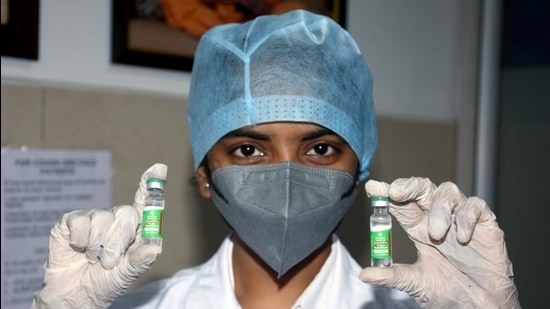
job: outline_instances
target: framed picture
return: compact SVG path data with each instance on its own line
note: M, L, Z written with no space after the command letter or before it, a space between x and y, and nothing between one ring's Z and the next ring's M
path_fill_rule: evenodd
M1 55L6 56L34 60L38 59L39 29L39 0L1 0L1 35L2 39L1 50Z
M274 10L278 12L298 8L302 8L329 16L345 28L346 15L346 0L310 0L298 1L254 0L198 0L190 1L164 0L164 4L171 4L170 8L162 6L160 0L112 0L112 48L111 59L112 63L185 71L191 71L195 51L201 34L211 26L222 23L216 15L222 12L226 21L228 14L237 22L243 22L260 15L271 14Z

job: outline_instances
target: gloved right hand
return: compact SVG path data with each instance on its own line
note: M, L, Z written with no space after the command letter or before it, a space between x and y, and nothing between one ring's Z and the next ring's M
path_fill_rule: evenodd
M367 283L387 286L402 290L412 295L422 308L483 308L521 309L514 280L512 264L508 257L503 231L499 227L495 215L484 201L477 197L467 197L454 183L446 182L437 186L427 178L412 177L398 179L390 184L370 180L364 185L368 196L378 195L389 196L391 202L389 211L403 228L416 247L418 258L414 264L395 264L391 267L367 267L360 273L360 279Z
M159 245L141 245L141 218L145 198L147 194L146 183L147 178L152 177L166 179L167 165L157 163L143 173L135 198L134 205L117 206L110 209L94 209L87 211L75 211L65 214L51 230L48 259L44 266L45 276L41 289L35 293L32 308L107 308L117 296L121 295L137 278L150 268L162 251Z

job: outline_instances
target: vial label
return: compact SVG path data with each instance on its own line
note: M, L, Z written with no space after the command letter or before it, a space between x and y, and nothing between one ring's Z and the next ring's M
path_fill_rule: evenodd
M392 232L390 228L385 230L375 231L371 231L370 235L371 237L371 259L381 259L386 260L392 258L392 254L391 249L392 248L391 241L391 234Z
M159 207L152 207L143 211L142 238L163 238L162 224L164 209Z

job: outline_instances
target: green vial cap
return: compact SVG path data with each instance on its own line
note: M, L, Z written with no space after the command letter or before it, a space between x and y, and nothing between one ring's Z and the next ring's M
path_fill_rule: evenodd
M375 202L376 201L389 201L389 197L387 196L372 196L371 199L371 201Z
M372 196L371 199L372 206L389 206L389 197L387 196Z
M155 188L164 189L165 181L165 180L157 178L150 178L146 180L147 188Z

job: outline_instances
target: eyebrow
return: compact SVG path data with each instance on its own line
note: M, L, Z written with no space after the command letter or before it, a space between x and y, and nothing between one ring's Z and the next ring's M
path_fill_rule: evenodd
M320 129L310 132L302 136L301 140L304 141L312 140L328 135L333 135L339 137L336 133L331 130L324 128L320 128Z
M246 127L243 128L239 129L230 132L224 136L224 138L229 137L242 137L254 139L264 141L268 141L272 139L267 135L251 130Z

